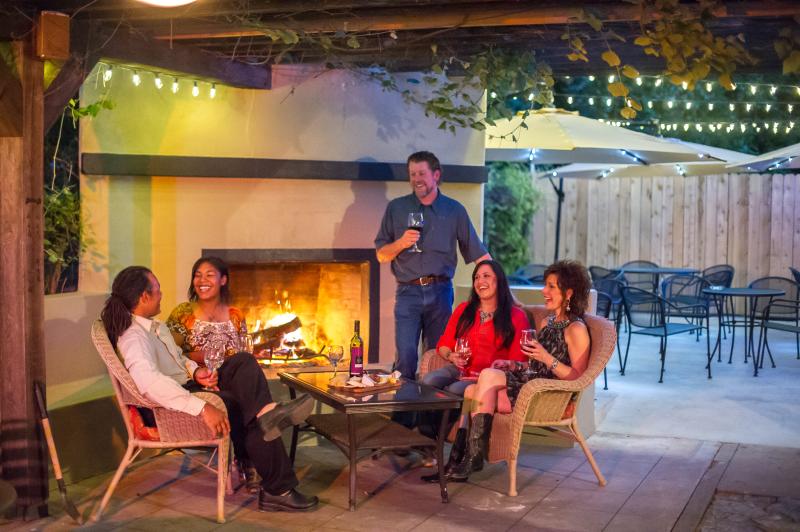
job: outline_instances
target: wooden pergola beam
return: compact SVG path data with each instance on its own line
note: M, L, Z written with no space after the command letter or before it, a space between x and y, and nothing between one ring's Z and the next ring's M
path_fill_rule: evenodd
M171 20L153 31L155 39L184 40L193 39L247 37L265 35L261 28L278 29L288 29L310 33L386 31L420 30L450 28L562 25L578 22L583 11L588 10L606 22L632 22L640 20L640 11L638 6L576 3L554 6L531 5L527 3L510 2L479 5L373 9L343 16L327 16L321 15L289 17L266 21L258 27L241 24L222 24L189 20ZM717 18L743 17L748 18L773 17L789 17L800 14L800 3L788 1L752 1L723 4L713 12Z
M35 55L33 40L30 35L25 41L15 41L14 46L22 94L22 106L19 110L22 129L18 136L0 136L0 224L0 317L0 403L0 470L3 478L16 488L18 509L23 513L30 507L38 507L40 514L46 515L46 502L48 491L48 473L33 392L34 381L45 381L43 254L43 64Z

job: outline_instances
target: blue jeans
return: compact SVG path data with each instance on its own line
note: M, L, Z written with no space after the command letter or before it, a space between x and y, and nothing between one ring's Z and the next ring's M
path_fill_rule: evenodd
M404 378L415 380L419 356L418 349L421 336L426 349L433 349L444 331L451 314L454 296L452 282L439 282L423 286L398 284L395 305L395 336L397 355L395 369L401 372Z
M426 374L422 379L423 383L449 392L463 397L466 388L470 385L475 383L475 381L465 380L460 380L460 371L453 363L448 365Z

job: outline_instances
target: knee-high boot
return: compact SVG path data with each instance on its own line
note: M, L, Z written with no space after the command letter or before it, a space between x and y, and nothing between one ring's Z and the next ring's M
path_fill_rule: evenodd
M444 469L445 475L449 478L452 471L459 463L463 461L466 455L467 439L467 428L459 428L457 433L449 455L448 461ZM438 472L430 475L425 475L420 478L424 481L427 482L435 483L439 482L439 475Z
M448 479L455 482L466 481L470 473L482 470L483 466L484 458L488 456L488 448L489 440L493 418L492 414L478 414L472 417L470 429L467 444L467 451L464 460L455 466Z

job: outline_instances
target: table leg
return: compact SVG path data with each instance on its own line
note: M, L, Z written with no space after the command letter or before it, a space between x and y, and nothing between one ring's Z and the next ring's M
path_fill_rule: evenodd
M754 371L753 377L758 377L758 357L754 351L753 340L753 335L755 323L755 311L758 297L754 298L747 298L750 300L749 307L750 305L749 323L749 335L746 347L749 347L749 353L753 361ZM746 352L746 361L747 359L747 350Z
M299 428L297 424L292 427L292 435L290 449L290 460L293 466L295 462ZM289 387L290 400L295 400L297 394L295 388Z
M440 425L437 437L436 448L436 453L442 503L448 503L449 499L447 487L447 480L445 472L443 452L443 448L447 430L450 410L444 410L442 413Z
M357 467L356 463L357 453L356 430L354 415L348 413L347 418L348 437L349 449L349 469L349 511L355 511L356 501L356 477Z
M732 365L732 357L735 344L735 339L737 324L736 314L735 309L735 304L734 306L734 311L732 315L731 326L731 344L728 363ZM747 317L745 308L745 321ZM745 299L745 306L746 304L746 297Z
M713 299L717 312L718 318L718 335L715 343L715 347L710 356L709 361L709 367L715 353L719 354L718 355L718 362L721 358L721 350L722 346L721 342L722 334L722 323L723 319L722 314L722 308L724 308L724 297L718 296L714 296Z

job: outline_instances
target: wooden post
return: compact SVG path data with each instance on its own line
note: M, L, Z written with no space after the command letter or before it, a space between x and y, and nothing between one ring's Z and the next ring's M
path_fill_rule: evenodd
M18 83L22 96L20 112L21 133L10 132L0 138L0 302L0 444L0 475L15 487L18 497L18 515L24 515L29 507L38 507L40 515L46 514L46 503L48 491L48 472L45 459L45 449L39 426L34 401L33 382L45 380L43 329L44 312L43 261L43 63L36 57L32 37L27 40L14 42L15 69L4 64L0 78L11 84Z

